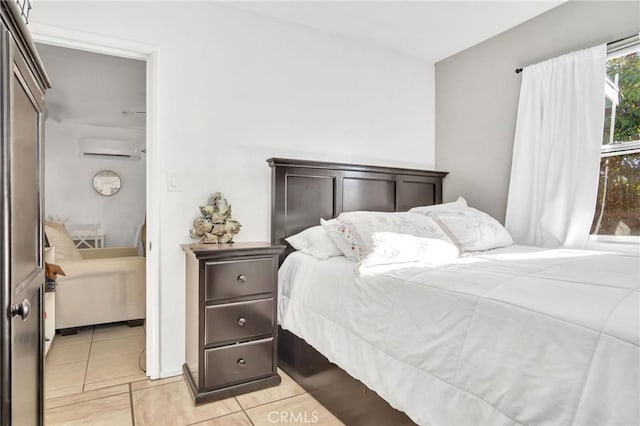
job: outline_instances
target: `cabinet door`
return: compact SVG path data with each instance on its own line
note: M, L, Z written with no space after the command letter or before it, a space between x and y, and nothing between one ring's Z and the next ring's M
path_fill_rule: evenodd
M44 96L12 38L5 33L3 43L3 54L7 67L3 69L5 90L8 84L8 118L8 134L3 135L3 179L9 183L2 186L5 203L3 207L3 231L2 248L5 255L3 266L9 266L9 273L3 273L3 287L8 277L10 324L10 377L11 423L17 425L37 425L43 423L43 379L44 375L43 294L44 279L42 222L43 192L42 143L43 126L42 119Z

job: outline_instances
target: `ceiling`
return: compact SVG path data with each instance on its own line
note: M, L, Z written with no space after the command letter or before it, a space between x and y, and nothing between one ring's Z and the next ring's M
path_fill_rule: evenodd
M233 7L365 43L385 48L434 63L521 23L558 5L564 1L532 1L505 0L496 2L476 1L290 1L226 2ZM38 49L54 87L47 92L47 119L59 122L123 128L144 128L146 119L144 112L146 103L145 62L136 60L46 45L38 43Z
M138 114L146 109L146 63L142 61L41 44L36 45L53 86L46 94L47 118L58 122L120 128L144 128L146 120L145 114Z
M226 3L234 7L294 23L322 31L390 49L434 63L485 40L536 16L564 2L560 1L533 1L504 0L500 1L274 1L260 1L256 2L234 1Z

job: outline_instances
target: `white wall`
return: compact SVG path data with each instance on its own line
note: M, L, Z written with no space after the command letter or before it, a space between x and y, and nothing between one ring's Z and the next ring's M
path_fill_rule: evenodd
M434 162L434 65L380 49L213 3L146 2L142 3L48 2L39 1L31 12L30 21L157 45L157 85L155 89L157 129L149 129L155 137L154 156L163 171L182 175L183 192L163 192L159 214L161 239L152 246L160 250L161 335L161 375L178 374L184 357L184 258L178 244L189 242L187 232L200 204L214 191L222 191L233 205L234 216L244 225L237 241L270 240L270 170L264 160L273 156L430 168Z
M502 221L505 216L521 76L514 69L577 50L624 38L640 31L640 2L588 1L570 1L486 41L448 58L436 64L436 163L438 168L450 172L444 182L444 201L450 201L462 194L472 205L491 214Z
M145 163L144 154L141 161L129 161L118 159L88 158L79 158L79 140L85 137L126 140L134 142L138 146L145 146L145 130L122 129L72 124L57 123L48 119L45 125L45 216L66 219L66 223L100 223L105 233L105 246L129 246L133 245L138 225L144 223L145 209ZM92 180L96 173L103 170L115 171L122 179L122 188L116 195L107 197L99 195L92 187Z

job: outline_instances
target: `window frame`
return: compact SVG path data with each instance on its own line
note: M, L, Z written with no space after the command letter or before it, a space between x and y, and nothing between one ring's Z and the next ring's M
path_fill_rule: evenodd
M590 234L587 247L591 248L620 250L628 252L638 253L640 242L640 236L628 235L606 235ZM607 61L636 52L640 49L640 33L634 36L623 39L608 45L607 54ZM606 158L624 155L640 153L640 140L636 140L615 144L602 144L600 158ZM608 77L606 83L610 83ZM594 218L596 213L594 210Z
M601 150L601 158L606 158L618 156L623 155L635 154L640 153L640 140L636 140L610 145L602 145Z

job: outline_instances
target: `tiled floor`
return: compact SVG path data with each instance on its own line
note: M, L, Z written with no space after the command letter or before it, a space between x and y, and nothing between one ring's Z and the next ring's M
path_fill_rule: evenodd
M56 336L46 360L46 403L45 424L49 426L58 425L114 425L119 426L172 425L228 426L294 424L341 425L341 422L283 372L279 371L283 381L279 386L219 401L195 406L182 376L153 381L148 380L138 365L144 345L144 329L140 327L129 328L125 324L84 329L77 336Z
M145 336L143 327L129 327L125 324L110 325L82 328L77 335L64 336L56 335L45 361L45 393L47 399L146 379L146 375L140 366L144 361Z

